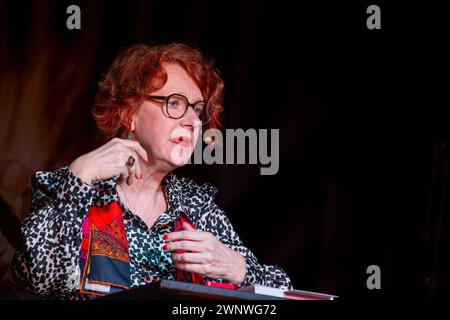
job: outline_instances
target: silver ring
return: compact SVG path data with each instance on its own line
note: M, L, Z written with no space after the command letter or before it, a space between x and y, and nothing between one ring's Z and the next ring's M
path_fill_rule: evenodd
M128 167L132 167L133 166L135 162L135 158L132 156L130 156L127 161L126 164Z

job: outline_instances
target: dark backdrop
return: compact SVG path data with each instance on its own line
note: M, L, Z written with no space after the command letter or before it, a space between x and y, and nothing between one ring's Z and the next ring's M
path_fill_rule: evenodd
M177 169L178 174L192 177L199 182L212 182L220 189L216 200L226 211L245 244L250 247L263 262L282 266L291 277L296 288L338 294L343 298L450 297L449 267L448 174L449 128L448 35L444 8L435 5L393 4L376 1L351 5L338 2L331 4L312 1L1 1L0 6L0 72L2 120L1 138L3 175L8 175L11 161L21 164L26 172L55 169L103 143L89 114L98 83L120 48L136 43L180 41L195 46L214 59L223 76L226 86L224 123L226 128L280 129L280 167L277 176L260 176L260 165L235 165L193 166ZM81 7L82 29L70 31L66 27L66 7L76 3ZM371 3L381 6L382 30L368 30L366 9ZM368 290L366 268L373 263L381 268L381 290ZM8 222L2 222L3 233L13 246L15 235L9 232ZM13 213L23 219L26 205L18 205ZM10 199L17 199L19 192L9 192ZM5 181L2 186L8 194Z

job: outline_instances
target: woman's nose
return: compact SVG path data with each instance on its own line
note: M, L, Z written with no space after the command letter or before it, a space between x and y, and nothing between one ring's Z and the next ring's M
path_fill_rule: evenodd
M191 130L195 127L199 125L201 125L201 123L199 119L195 113L192 107L188 107L188 109L185 115L182 119L182 123L181 124L186 127L190 127L191 129Z

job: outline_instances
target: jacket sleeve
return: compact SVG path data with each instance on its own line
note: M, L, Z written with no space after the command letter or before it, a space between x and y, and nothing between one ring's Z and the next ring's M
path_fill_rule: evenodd
M81 243L81 224L93 200L94 192L94 187L85 183L71 172L67 166L53 172L36 172L32 178L32 200L30 205L29 216L23 221L22 226L23 247L15 255L12 266L12 273L17 283L24 289L45 299L59 298L83 298L75 290L79 283L80 274L79 261L79 255Z
M240 253L246 259L246 276L244 280L238 287L242 287L248 285L257 284L284 289L293 289L290 278L283 269L275 265L268 265L260 263L252 251L245 246L238 235L235 231L230 221L222 209L211 199L204 207L200 225L205 225L205 231L211 232L215 236L223 243L235 251ZM209 187L209 191L210 195L216 193L217 189Z

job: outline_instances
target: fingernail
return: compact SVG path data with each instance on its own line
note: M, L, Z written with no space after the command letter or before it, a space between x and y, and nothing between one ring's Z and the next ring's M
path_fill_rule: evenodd
M167 240L168 239L168 235L166 234L165 234L162 239L165 240Z
M167 250L167 245L165 245L161 248L165 251Z

